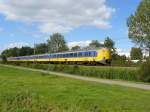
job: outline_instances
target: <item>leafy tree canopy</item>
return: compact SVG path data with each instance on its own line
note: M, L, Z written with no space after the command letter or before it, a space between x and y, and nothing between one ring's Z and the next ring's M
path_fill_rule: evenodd
M77 46L72 47L71 49L72 51L76 51L81 50L81 47L77 45Z
M107 37L104 42L104 46L114 51L115 51L115 43L111 38Z
M142 0L142 1L138 7L135 13L131 15L128 19L127 23L129 31L129 33L128 34L130 39L137 44L140 45L141 48L146 48L149 52L150 55L150 0Z
M55 34L51 35L49 40L48 41L48 45L49 51L50 53L59 52L68 51L69 50L63 35L62 35L59 33L53 33Z
M132 60L141 60L143 57L142 50L139 48L132 48L130 54Z
M39 43L41 44L36 44L35 47L35 54L41 54L49 52L48 51L48 45L45 43Z
M93 40L89 45L90 48L96 48L103 47L103 45L97 40Z

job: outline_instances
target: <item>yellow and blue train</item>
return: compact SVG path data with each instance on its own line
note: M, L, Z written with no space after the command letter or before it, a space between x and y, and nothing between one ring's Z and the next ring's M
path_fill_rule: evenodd
M9 63L10 62L34 62L45 63L43 62L48 63L81 63L85 64L83 63L94 64L98 63L101 64L111 64L111 51L109 49L105 48L100 48L102 49L95 50L79 51L64 52L58 53L47 54L37 55L25 56L11 57L7 59Z

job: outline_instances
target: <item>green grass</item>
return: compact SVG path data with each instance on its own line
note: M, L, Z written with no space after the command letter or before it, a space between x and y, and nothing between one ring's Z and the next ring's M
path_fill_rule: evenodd
M67 73L75 75L79 75L83 76L94 77L106 79L115 79L131 81L139 81L138 76L138 72L137 68L133 67L101 67L93 66L95 67L89 66L85 66L69 65L62 65L56 64L58 65L50 64L31 64L25 65L27 64L22 64L22 66L24 66L34 68L47 70L60 72Z
M150 91L147 91L119 86L99 84L93 82L89 82L60 77L52 75L49 75L41 73L22 70L14 69L9 68L0 66L0 112L149 112L150 108Z

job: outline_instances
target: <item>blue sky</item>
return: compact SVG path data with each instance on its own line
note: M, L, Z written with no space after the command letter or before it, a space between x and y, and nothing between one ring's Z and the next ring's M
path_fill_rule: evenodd
M68 12L69 8L62 12L57 10L56 11L60 12L55 14L60 15L61 16L55 16L54 20L55 19L59 19L58 20L55 24L52 23L53 15L49 16L42 16L46 18L44 18L44 23L43 21L41 22L42 18L36 15L32 16L29 12L31 12L35 6L41 8L39 4L35 5L36 1L33 6L27 2L27 6L23 6L24 8L18 6L24 5L25 4L20 4L19 0L18 1L17 3L13 3L13 0L5 2L5 0L0 0L0 51L8 47L27 45L33 46L34 43L37 43L46 42L52 32L60 32L64 35L67 42L71 42L73 43L81 41L94 40L104 41L105 37L109 36L111 38L115 41L116 45L117 48L121 49L123 53L129 52L130 48L135 45L128 39L128 31L126 23L126 21L128 17L131 13L134 13L137 7L141 0L93 0L92 4L90 0L90 4L94 6L89 6L85 7L85 9L81 9L83 16L80 17L80 21L77 21L74 19L70 19L71 22L65 21L65 18L69 18L74 17L71 14L75 13L75 18L79 15L81 15L79 10L76 12ZM86 19L91 16L84 17L84 10L89 10L87 7L89 7L93 11L91 15L95 14L97 16L93 16L93 18L89 19ZM104 7L100 13L98 13L102 15L99 15L95 12L96 8L99 9L98 7L103 7L104 5ZM61 0L64 1L63 5L69 5L66 0ZM74 5L78 7L80 3L83 8L82 3L79 2ZM31 11L28 9L28 3L32 9ZM83 1L83 5L84 5L86 1L84 0L80 0L81 2ZM96 5L96 2L100 2L98 1L102 2L98 5L100 6ZM54 4L50 2L53 0L48 0L50 4ZM43 14L40 9L39 13L39 15L41 11L41 15ZM19 8L20 12L19 11L15 12L15 10L18 10ZM46 10L48 14L50 10ZM64 20L64 21L61 21L61 17L63 17L62 20ZM86 21L88 22L83 22L82 20ZM97 20L100 18L101 21ZM14 9L14 4L16 5ZM95 21L99 21L97 22L95 24ZM60 22L61 24L63 26L60 26ZM30 0L25 0L28 1ZM32 0L35 1L37 0ZM25 11L28 10L30 11ZM96 20L91 20L94 19Z

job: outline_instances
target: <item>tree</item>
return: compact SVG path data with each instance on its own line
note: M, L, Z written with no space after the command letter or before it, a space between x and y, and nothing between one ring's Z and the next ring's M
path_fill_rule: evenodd
M19 56L19 48L15 47L13 48L8 49L4 50L1 54L4 56L9 57L14 57Z
M54 34L51 36L50 35L50 39L48 41L48 46L49 52L54 53L55 52L59 52L68 51L69 50L65 40L64 37L65 36L60 35L62 34L56 33Z
M143 57L142 50L139 48L132 48L130 54L132 60L141 60Z
M39 43L41 44L36 44L35 47L35 54L41 54L49 52L48 51L48 45L45 43Z
M92 41L89 45L90 48L98 48L103 46L104 45L100 44L98 40L92 40Z
M115 44L113 40L108 37L107 37L104 42L104 46L112 50L113 50L114 53L115 51Z
M127 23L129 31L129 33L128 34L130 39L135 43L139 45L140 45L141 48L146 48L148 51L150 55L150 0L142 0L142 1L138 7L134 15L133 13L128 19Z
M5 55L1 55L1 59L3 63L7 63L7 57Z
M77 45L77 46L72 47L71 50L73 51L77 51L81 49L81 47Z
M34 49L30 47L25 47L19 48L15 47L13 48L7 49L2 52L1 55L8 57L15 57L20 56L33 55L34 51L33 53Z
M34 54L34 49L30 47L27 46L25 47L20 48L19 52L19 56L23 56L32 55Z

